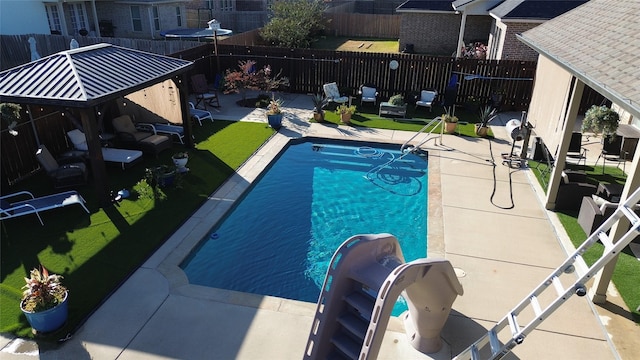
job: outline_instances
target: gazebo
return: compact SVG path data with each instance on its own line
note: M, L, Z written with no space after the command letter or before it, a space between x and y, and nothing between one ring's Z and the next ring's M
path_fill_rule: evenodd
M187 72L193 67L193 62L107 44L98 44L57 53L5 71L0 73L0 102L68 108L78 111L88 144L88 151L95 187L99 198L104 205L109 203L109 191L106 179L106 169L102 155L98 121L99 105L109 102L167 80L173 80L180 96L180 106L185 136L186 146L193 147L192 134L188 108Z

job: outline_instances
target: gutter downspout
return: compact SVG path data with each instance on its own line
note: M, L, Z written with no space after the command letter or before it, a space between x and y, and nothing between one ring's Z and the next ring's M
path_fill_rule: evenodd
M459 34L457 48L456 53L456 57L459 58L461 57L461 53L462 49L464 46L464 36L466 24L466 19L467 17L466 12L462 11L462 16Z

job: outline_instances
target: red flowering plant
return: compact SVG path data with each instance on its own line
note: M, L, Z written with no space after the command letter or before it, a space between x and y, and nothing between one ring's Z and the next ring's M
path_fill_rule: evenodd
M283 86L289 86L289 79L281 76L282 69L276 76L272 76L272 71L270 65L265 66L263 69L255 70L256 61L250 60L238 61L239 70L233 70L227 69L225 76L225 93L238 93L242 95L242 100L246 100L246 90L272 91Z

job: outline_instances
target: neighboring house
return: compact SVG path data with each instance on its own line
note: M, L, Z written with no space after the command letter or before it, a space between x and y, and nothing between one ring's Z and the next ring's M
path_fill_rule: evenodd
M187 28L187 20L186 5L190 0L95 0L95 5L98 16L98 21L102 35L107 36L126 38L157 39L161 39L160 31L182 28Z
M640 116L640 58L634 45L640 44L640 29L636 20L640 10L640 0L591 0L576 8L518 36L520 40L540 54L528 119L533 124L536 135L541 137L556 157L547 192L547 209L553 209L561 180L561 173L564 168L568 144L577 119L583 90L587 86L603 95L625 113L625 122L637 127ZM635 151L632 166L626 166L627 178L622 195L623 199L640 187L640 151ZM592 300L597 303L605 303L606 291L616 262L607 265L591 291ZM612 229L612 238L618 239L627 229L624 225Z
M506 0L488 11L494 20L492 24L488 47L488 59L497 59L536 60L538 55L534 50L517 40L516 35L524 32L577 7L587 2L588 0Z
M480 42L487 46L487 59L533 60L537 59L537 54L519 42L515 35L523 32L576 7L588 0L452 0L409 0L397 7L396 12L402 15L400 34L400 48L404 49L408 44L412 44L415 52L447 56L455 55L459 57L464 46L473 43Z
M50 34L50 29L44 4L41 0L2 0L0 3L0 35L44 34Z

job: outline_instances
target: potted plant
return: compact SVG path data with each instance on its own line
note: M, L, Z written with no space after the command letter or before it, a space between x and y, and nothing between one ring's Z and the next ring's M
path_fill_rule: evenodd
M172 157L173 162L176 167L178 172L180 173L184 173L189 171L189 169L185 167L188 161L189 157L189 156L187 152L179 152L175 154Z
M443 120L444 124L444 131L449 134L451 134L455 132L457 125L458 121L458 117L457 117L448 111L446 113L441 115L441 119Z
M475 124L475 129L476 135L482 137L486 137L488 133L488 124L496 115L496 109L491 107L490 104L479 110L479 118L480 122Z
M349 124L352 116L356 111L356 106L354 105L346 105L342 104L337 107L336 112L340 117L342 122L346 124Z
M317 122L323 122L324 120L324 108L327 104L328 103L327 99L323 94L319 93L312 95L312 99L314 106L314 120Z
M148 183L153 187L167 187L173 185L175 182L177 173L176 172L176 168L168 165L161 165L150 168L147 168L145 177Z
M269 126L270 126L277 131L281 128L282 124L282 120L283 116L281 107L282 107L282 99L275 99L273 96L267 108L267 115Z
M23 287L24 291L20 305L20 307L34 331L41 332L50 332L58 329L66 322L68 315L68 290L61 283L62 276L54 274L49 274L48 270L42 265L40 271L38 268L31 270L29 279L25 277L26 284Z
M404 98L401 94L398 94L391 96L388 102L392 105L401 107L406 105Z
M600 106L592 105L586 112L581 126L582 132L592 132L597 135L602 133L604 137L609 137L613 138L615 137L619 122L619 115L617 112L606 106Z
M13 103L0 103L0 113L2 118L6 120L9 133L13 136L17 136L18 134L17 130L15 130L21 118L20 110L21 112L21 106L17 104Z

